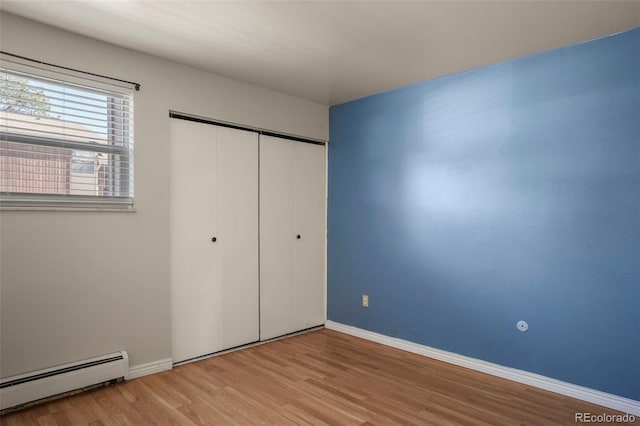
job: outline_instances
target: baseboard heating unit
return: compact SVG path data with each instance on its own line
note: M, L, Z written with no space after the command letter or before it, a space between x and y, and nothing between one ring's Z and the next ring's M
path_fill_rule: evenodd
M129 379L129 359L126 351L118 352L80 361L15 376L0 380L0 410L16 407L31 402L110 381L122 378Z

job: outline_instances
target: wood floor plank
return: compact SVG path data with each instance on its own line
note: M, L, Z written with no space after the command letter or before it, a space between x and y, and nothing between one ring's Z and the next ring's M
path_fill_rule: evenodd
M169 371L85 392L4 415L0 419L2 425L210 425L491 425L573 425L576 412L619 414L615 411L557 394L405 352L336 332L323 329L180 366Z

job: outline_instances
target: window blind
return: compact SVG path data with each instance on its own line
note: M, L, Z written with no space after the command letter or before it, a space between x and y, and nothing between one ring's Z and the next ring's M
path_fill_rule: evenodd
M74 205L129 207L133 204L134 187L133 150L133 86L120 82L113 84L106 79L86 78L81 74L44 65L32 65L3 56L0 68L0 200L3 206Z

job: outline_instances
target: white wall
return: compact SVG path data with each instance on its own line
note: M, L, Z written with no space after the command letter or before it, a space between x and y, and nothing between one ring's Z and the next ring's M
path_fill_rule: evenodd
M5 377L123 349L128 350L133 366L171 357L169 281L169 187L168 110L174 110L319 139L328 139L328 107L214 75L175 63L80 36L5 13L0 15L0 48L4 51L82 70L139 82L142 86L135 99L135 213L14 211L0 211L0 376Z

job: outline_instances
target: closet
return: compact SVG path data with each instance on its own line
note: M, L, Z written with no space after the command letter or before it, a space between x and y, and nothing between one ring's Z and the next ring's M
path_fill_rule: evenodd
M180 362L246 344L279 336L323 324L325 319L325 146L227 126L189 120L182 118L170 119L170 253L173 362Z

